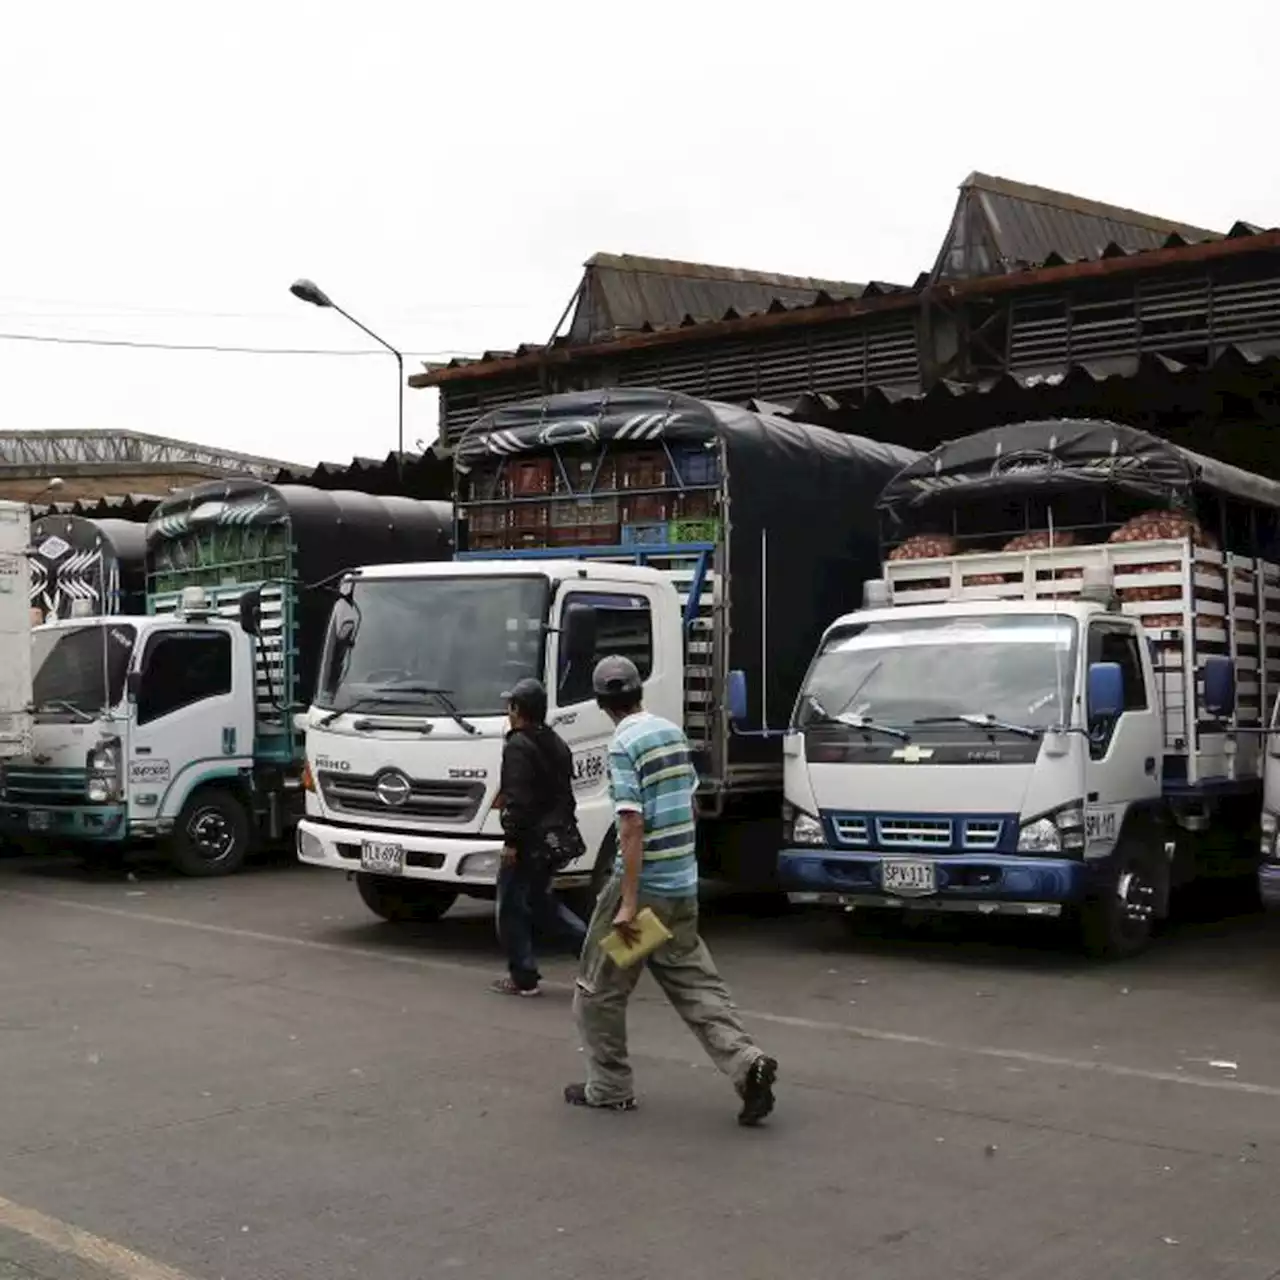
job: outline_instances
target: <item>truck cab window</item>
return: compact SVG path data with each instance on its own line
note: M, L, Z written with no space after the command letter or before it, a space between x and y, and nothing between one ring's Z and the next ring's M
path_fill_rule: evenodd
M219 632L200 635L157 635L148 646L138 692L137 719L139 724L147 723L209 698L230 693L232 685L232 657L230 635Z
M1118 664L1122 673L1125 711L1139 711L1148 709L1148 699L1144 681L1138 636L1132 628L1103 623L1090 626L1088 652L1089 662L1108 662Z
M653 668L653 648L650 604L646 597L577 592L567 596L563 604L566 609L573 604L589 605L595 610L597 621L597 640L595 653L591 661L580 666L564 667L557 673L556 704L563 707L590 700L594 697L591 680L595 663L605 656L625 656L634 662L642 678L647 680Z

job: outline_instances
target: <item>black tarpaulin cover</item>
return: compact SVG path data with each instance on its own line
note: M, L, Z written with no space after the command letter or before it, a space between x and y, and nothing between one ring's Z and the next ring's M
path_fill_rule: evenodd
M295 679L298 695L311 696L323 633L332 605L332 592L311 586L330 582L345 570L366 565L449 559L453 551L453 516L451 503L287 484L276 485L250 478L208 481L184 490L156 507L146 527L149 571L154 573L156 552L167 541L222 528L285 525L293 556L296 634L291 640L298 652Z
M40 607L48 619L69 617L75 601L87 601L96 613L142 613L145 587L145 526L141 523L117 519L91 519L82 516L51 514L32 521L32 602Z
M1099 420L1056 419L999 426L945 443L912 462L886 486L878 505L898 520L907 513L942 501L950 506L968 499L1038 493L1062 493L1085 486L1104 487L1173 505L1185 505L1201 490L1280 510L1280 483L1198 454L1130 426Z
M794 698L823 630L834 618L860 604L862 582L879 574L879 534L875 502L885 483L920 455L911 450L731 406L655 389L627 388L569 393L500 408L478 420L458 444L456 459L460 472L483 459L545 451L557 445L609 443L611 448L719 441L723 447L728 500L727 585L728 668L743 669L748 675L750 728L782 728L790 718ZM777 744L740 736L730 740L733 761L745 764L777 755Z

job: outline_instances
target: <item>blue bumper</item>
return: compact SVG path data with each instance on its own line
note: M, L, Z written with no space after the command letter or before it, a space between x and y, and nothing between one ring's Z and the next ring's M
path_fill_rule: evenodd
M782 884L796 900L815 900L847 905L913 907L923 910L1003 914L1056 915L1066 906L1082 901L1091 891L1097 872L1096 865L1064 858L1015 856L1004 854L937 854L866 851L858 852L812 847L784 848L779 855L779 873ZM936 877L936 891L927 894L887 893L882 886L884 861L927 861L933 865Z
M0 801L0 834L9 838L33 838L42 840L107 843L124 841L128 834L126 807L122 804L39 806Z
M1262 902L1269 909L1280 910L1280 865L1267 863L1262 865L1259 871L1259 880Z

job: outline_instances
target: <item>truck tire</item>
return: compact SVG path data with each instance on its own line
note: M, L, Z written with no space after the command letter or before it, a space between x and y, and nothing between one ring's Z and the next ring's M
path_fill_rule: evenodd
M1116 874L1110 882L1108 891L1085 903L1080 911L1080 934L1086 954L1095 959L1123 959L1137 955L1147 947L1153 934L1156 918L1156 905L1161 896L1158 875L1150 855L1139 848L1123 848L1118 858Z
M567 892L563 895L565 903L584 923L589 924L599 896L613 872L618 852L616 829L611 828L604 838L591 874L591 881L587 887Z
M458 898L457 893L420 882L361 872L356 874L357 889L363 902L376 915L389 923L433 923L444 916Z
M203 878L232 875L243 867L251 846L251 826L248 813L238 797L226 789L208 786L193 793L182 808L169 841L169 860L182 875Z

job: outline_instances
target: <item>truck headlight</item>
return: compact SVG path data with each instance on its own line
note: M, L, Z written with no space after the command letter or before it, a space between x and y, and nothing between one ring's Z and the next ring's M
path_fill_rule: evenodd
M791 809L789 820L790 833L788 842L795 845L822 846L826 845L826 836L822 823L816 818L800 810Z
M501 863L501 850L493 850L470 854L460 861L458 871L459 877L496 881Z
M1263 859L1272 862L1280 861L1277 855L1277 834L1280 829L1280 823L1275 813L1264 810L1261 817L1261 855ZM2 785L2 775L0 775L0 785Z
M1065 853L1069 856L1079 857L1083 855L1084 839L1083 805L1077 800L1049 814L1024 822L1020 828L1017 849L1018 853L1043 854Z
M86 762L87 773L86 784L86 797L92 803L108 803L118 798L120 791L121 766L120 747L118 741L106 741L89 750Z

